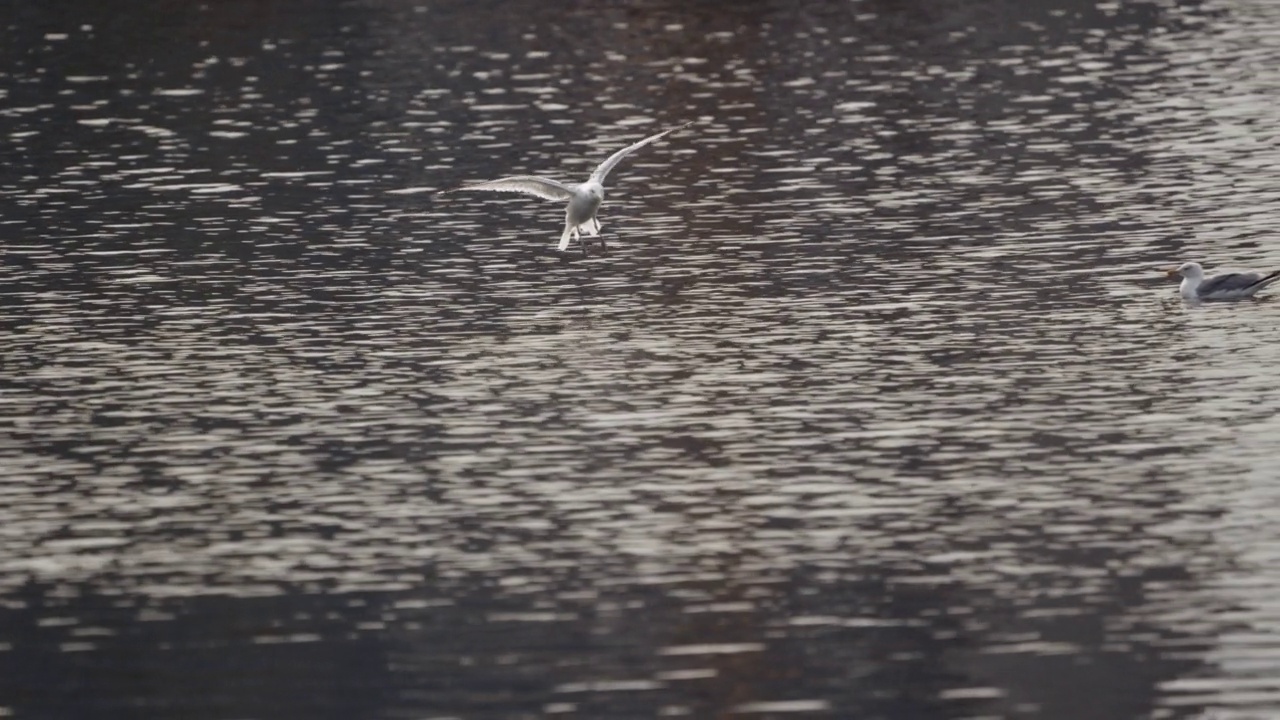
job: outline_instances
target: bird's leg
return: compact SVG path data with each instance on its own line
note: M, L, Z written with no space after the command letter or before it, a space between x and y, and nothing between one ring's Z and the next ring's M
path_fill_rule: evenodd
M579 239L581 251L583 257L587 257L588 254L587 249L587 245L585 236L579 235Z
M586 236L589 235L593 241L600 237L600 233L601 225L596 217L592 216L579 228L583 231L584 252L585 250ZM599 240L602 250L607 249L603 239Z

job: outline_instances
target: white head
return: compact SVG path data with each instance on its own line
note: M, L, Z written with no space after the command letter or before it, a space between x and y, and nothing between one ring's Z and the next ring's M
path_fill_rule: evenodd
M1167 271L1167 275L1171 277L1175 275L1179 275L1185 278L1198 280L1203 278L1204 272L1202 267L1199 263L1193 262L1186 262L1174 269Z

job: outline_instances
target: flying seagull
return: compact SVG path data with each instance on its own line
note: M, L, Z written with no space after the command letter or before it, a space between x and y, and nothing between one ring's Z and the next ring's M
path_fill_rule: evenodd
M584 256L587 252L585 241L580 237L580 231L595 237L599 235L601 224L595 215L604 198L603 183L611 170L625 157L671 133L692 125L692 121L650 136L614 153L597 167L586 182L575 186L570 186L553 179L536 176L511 176L443 191L437 194L475 190L525 193L549 200L567 200L564 230L559 242L558 250L563 251L569 247L571 240L578 239ZM606 246L601 238L602 249Z
M1188 262L1166 272L1167 276L1172 277L1180 275L1183 279L1179 288L1180 295L1187 300L1224 300L1250 297L1280 278L1280 270L1265 275L1256 272L1228 273L1205 277L1203 267L1197 262Z

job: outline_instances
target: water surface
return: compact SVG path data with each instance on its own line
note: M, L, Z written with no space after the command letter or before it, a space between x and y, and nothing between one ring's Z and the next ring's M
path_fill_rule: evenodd
M1254 268L1278 265L1280 139L1272 122L1280 88L1280 9L1267 2L914 2L792 3L622 2L166 2L122 12L79 1L0 8L0 240L4 343L0 344L0 716L128 718L496 718L807 717L846 718L1259 718L1280 712L1277 362L1280 304L1267 301L1187 307L1157 269L1186 260ZM579 181L614 148L690 118L698 124L630 157L612 175L602 218L609 254L555 256L562 209L518 196L433 196L432 190L519 172Z

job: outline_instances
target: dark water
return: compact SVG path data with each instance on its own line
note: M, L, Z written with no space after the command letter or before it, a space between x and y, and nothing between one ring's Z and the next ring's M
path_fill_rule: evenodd
M304 2L229 0L128 5L80 1L0 4L0 304L0 718L1263 718L1280 716L1280 354L1280 303L1185 306L1157 269L1186 260L1248 268L1280 264L1280 6L1267 0L1078 2L864 0L860 2ZM517 172L580 180L613 148L691 118L698 124L632 156L613 173L602 217L610 254L557 258L561 208L521 196L433 196L426 191Z

